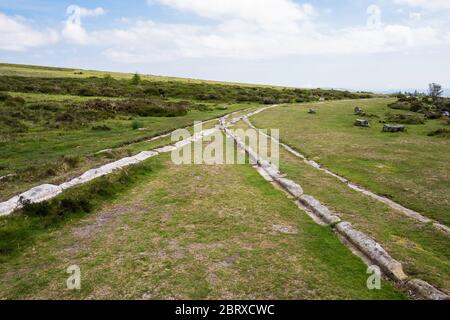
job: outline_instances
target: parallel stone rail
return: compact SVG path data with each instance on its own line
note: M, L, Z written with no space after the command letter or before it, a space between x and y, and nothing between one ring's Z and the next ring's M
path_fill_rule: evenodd
M391 257L387 251L378 243L373 239L362 232L357 230L348 222L342 221L338 214L334 213L312 196L304 194L302 187L293 181L288 179L278 170L269 164L247 145L236 135L229 129L230 123L226 123L226 118L222 118L220 121L221 126L227 136L235 141L236 145L243 151L247 153L252 161L258 164L255 167L258 171L266 180L275 182L287 192L295 198L295 203L300 203L309 211L308 213L314 215L314 221L331 226L333 230L351 244L351 247L357 250L367 259L380 267L386 276L403 286L408 288L408 292L413 294L413 297L432 300L448 300L449 296L442 292L423 280L410 278L406 275L400 262Z
M22 208L24 203L28 202L33 203L37 203L52 199L60 194L65 190L109 174L115 171L131 165L139 163L159 154L171 152L186 145L203 138L203 132L206 132L208 136L217 131L215 129L205 130L193 137L179 142L174 145L169 145L149 151L145 151L131 157L127 157L95 169L89 170L80 176L60 185L44 184L33 188L9 199L9 200L0 203L0 217L8 215L17 210ZM149 142L168 137L174 132L180 129L148 139ZM221 117L201 122L203 124L222 119ZM227 117L249 109L235 111L225 116ZM182 129L190 128L191 126L180 128ZM6 178L1 176L1 179Z

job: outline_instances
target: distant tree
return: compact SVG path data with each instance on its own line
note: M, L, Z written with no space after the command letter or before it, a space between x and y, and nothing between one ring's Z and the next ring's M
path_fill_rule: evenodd
M105 85L111 85L111 84L113 81L113 79L111 75L107 74L103 77Z
M135 85L139 85L141 82L141 78L139 74L137 73L135 74L134 75L131 81L131 84Z
M442 86L438 84L434 83L430 83L432 84L429 84L429 96L433 98L434 99L436 99L442 96L443 92Z

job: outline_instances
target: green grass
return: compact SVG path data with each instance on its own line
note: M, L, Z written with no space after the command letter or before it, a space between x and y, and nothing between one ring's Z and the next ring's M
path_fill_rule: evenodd
M448 139L439 137L429 137L428 133L444 126L442 120L428 120L425 125L407 125L407 133L391 134L381 132L383 124L378 122L384 119L386 112L407 114L408 112L388 109L386 105L394 101L390 99L375 99L356 101L340 101L315 104L291 105L268 110L254 117L253 122L258 128L271 128L280 129L281 140L333 171L381 195L385 195L397 202L450 226L450 195L448 191L450 187L449 173L450 169L450 143ZM353 115L354 106L360 106L368 113L379 117L367 117L371 124L371 128L359 128L352 125L358 116ZM312 107L318 110L317 115L311 115L306 112Z
M156 173L138 180L136 184L83 219L64 224L39 237L32 246L24 247L20 255L12 256L0 265L0 298L15 299L140 299L145 293L155 299L404 299L405 295L394 288L390 282L382 281L382 290L369 291L366 286L366 266L341 243L329 228L317 225L282 193L263 180L251 166L174 166L167 155L149 160L160 168ZM66 290L66 268L74 263L80 266L82 277L82 291L75 292ZM275 224L291 226L297 230L297 234L284 234L272 231Z

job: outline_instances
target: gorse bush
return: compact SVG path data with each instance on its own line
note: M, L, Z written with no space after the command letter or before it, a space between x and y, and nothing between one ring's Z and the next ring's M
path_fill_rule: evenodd
M63 158L63 162L69 166L71 168L75 168L81 162L81 158L78 156L64 156Z
M96 126L93 126L91 129L91 130L96 131L111 131L112 129L106 125L100 125Z
M2 102L8 99L9 98L10 98L12 97L8 94L3 92L0 92L0 102Z
M134 85L139 85L141 82L142 81L140 75L136 73L137 74L134 74L132 79L131 80L131 84Z
M450 129L444 128L442 128L435 131L430 132L428 135L429 136L438 136L446 138L450 138Z
M393 123L404 124L408 124L412 125L417 124L425 124L425 121L422 116L415 114L395 114L387 113L386 116L386 121Z
M142 123L136 120L135 119L132 123L132 128L133 130L137 130L143 127Z

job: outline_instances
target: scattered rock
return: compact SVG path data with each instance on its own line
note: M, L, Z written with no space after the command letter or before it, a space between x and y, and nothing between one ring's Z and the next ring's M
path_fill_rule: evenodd
M446 294L438 290L425 281L417 279L414 279L406 283L409 290L411 290L413 294L423 299L432 300L448 300L449 298Z
M142 297L142 300L150 300L152 299L152 295L149 293L144 293Z
M227 257L225 260L218 263L216 265L217 268L228 268L234 265L235 262L239 259L239 255L232 255L234 256Z
M364 110L362 108L358 107L357 106L354 110L354 114L357 115L365 116L364 115L366 114Z
M369 120L357 119L354 124L355 126L362 127L370 127L370 125L368 121Z
M311 114L316 114L317 112L317 111L313 109L309 109L308 113Z
M112 149L103 149L105 150L101 150L96 153L95 154L97 155L106 153L110 153L114 150Z
M383 132L405 132L406 130L405 126L403 125L399 125L385 124L383 128Z
M7 174L9 175L1 176L0 178L0 182L4 180L7 180L8 179L16 176L16 174Z

